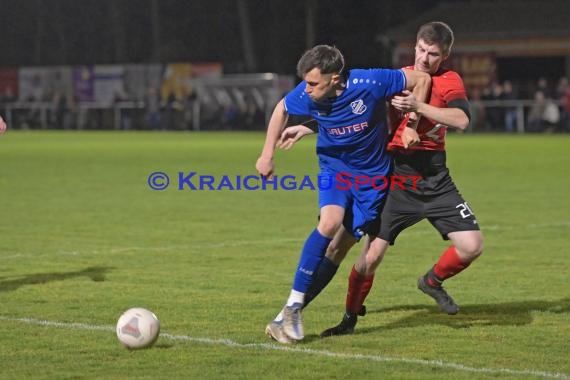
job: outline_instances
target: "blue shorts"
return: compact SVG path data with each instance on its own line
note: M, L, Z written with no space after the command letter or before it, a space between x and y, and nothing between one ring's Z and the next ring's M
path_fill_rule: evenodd
M344 227L358 240L366 234L376 234L379 224L379 219L380 213L386 198L389 186L387 186L383 189L376 188L369 184L361 185L356 190L356 185L353 180L350 185L346 182L338 182L334 174L321 172L320 176L322 179L319 184L319 208L329 205L337 205L345 209L345 214L343 222Z

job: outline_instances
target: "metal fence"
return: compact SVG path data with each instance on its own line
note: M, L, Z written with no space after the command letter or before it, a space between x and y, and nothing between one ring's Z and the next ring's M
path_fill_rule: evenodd
M113 104L85 103L77 103L66 98L60 98L52 102L0 102L0 111L11 127L15 129L111 129L124 130L133 129L140 130L151 129L171 130L262 129L268 121L274 107L282 95L294 86L294 77L277 75L270 73L261 74L249 74L196 78L191 81L192 90L189 96L181 99L172 95L165 99L160 99L158 94L134 101L116 100Z
M570 120L568 111L564 111L561 102L547 99L540 102L533 100L503 100L481 101L471 101L471 122L469 127L469 131L476 132L513 132L517 133L554 131L555 132L570 132Z
M195 97L183 100L176 100L162 105L155 115L151 115L143 101L122 101L109 105L82 103L75 106L59 107L49 102L16 102L0 104L0 111L12 129L74 129L83 130L100 129L133 130L259 130L265 129L274 106L281 96L281 88L274 83L257 86L246 85L238 79L234 83L211 80L196 84ZM550 131L557 132L570 132L570 115L561 108L560 103L549 101L541 104L531 100L510 100L506 101L471 101L471 123L467 132L508 132L517 133ZM557 111L552 114L553 106ZM547 109L551 111L549 116Z

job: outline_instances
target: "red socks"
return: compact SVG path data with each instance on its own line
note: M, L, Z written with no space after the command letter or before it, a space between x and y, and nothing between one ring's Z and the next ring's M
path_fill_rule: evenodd
M347 313L357 314L360 310L372 286L374 278L374 274L367 276L362 275L358 273L354 267L353 267L349 277L349 283L347 295L346 300L346 309Z
M371 290L374 278L374 274L367 276L359 274L353 266L349 279L349 283L346 301L346 313L357 314L361 309L365 299ZM432 271L436 278L435 279L427 275L427 280L430 285L435 287L440 286L442 281L451 277L459 273L469 266L470 262L468 263L462 262L458 255L454 246L450 246L441 256L433 268Z
M462 262L458 255L454 246L450 246L441 256L433 268L433 272L438 280L442 281L451 277L459 273L469 266L471 264Z

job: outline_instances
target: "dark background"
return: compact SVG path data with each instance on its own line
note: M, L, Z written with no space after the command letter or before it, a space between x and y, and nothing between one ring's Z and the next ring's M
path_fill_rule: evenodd
M433 7L444 0L359 1L351 0L0 0L0 66L64 65L119 63L174 62L223 62L225 73L267 71L291 74L298 58L307 47L316 43L334 44L343 50L351 66L374 66L391 64L389 46L379 42L377 36L387 29Z

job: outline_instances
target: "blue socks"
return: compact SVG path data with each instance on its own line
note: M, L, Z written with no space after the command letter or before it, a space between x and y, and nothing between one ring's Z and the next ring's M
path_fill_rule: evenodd
M307 239L304 245L299 262L293 284L293 290L302 293L307 293L316 275L317 270L322 261L329 243L332 239L326 237L320 234L318 230L314 229Z

